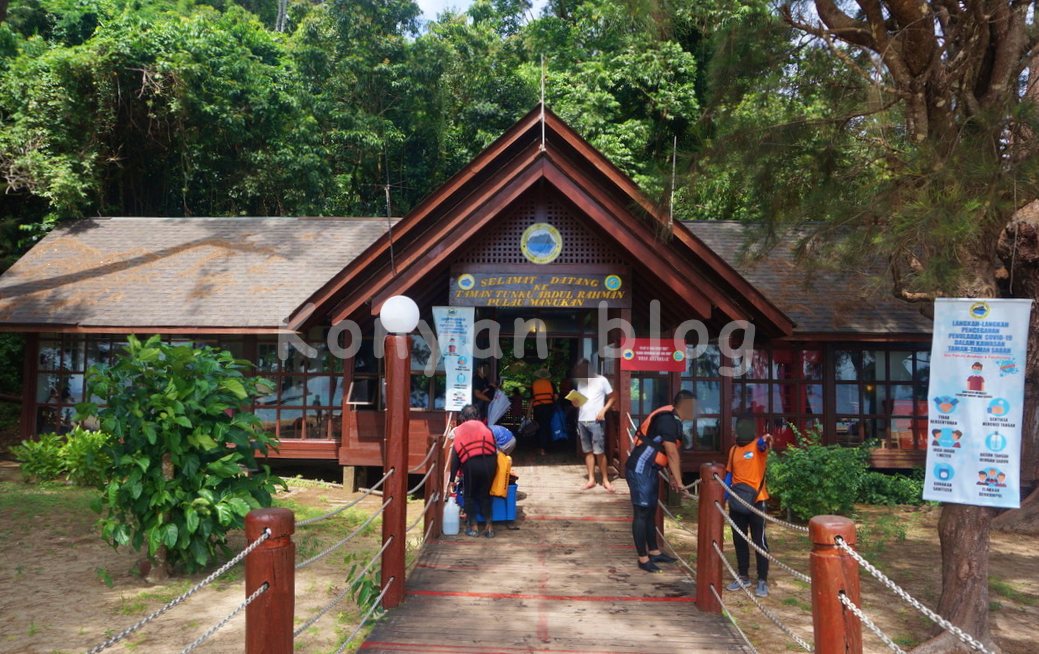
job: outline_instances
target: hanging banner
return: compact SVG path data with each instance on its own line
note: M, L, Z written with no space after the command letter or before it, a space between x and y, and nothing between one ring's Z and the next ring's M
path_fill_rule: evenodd
M1003 508L1017 508L1020 504L1019 484L1024 377L1031 300L1005 299L983 300L942 298L935 301L934 326L929 385L929 425L926 473L923 498L927 500Z
M472 402L473 370L472 352L473 346L475 309L471 307L453 307L433 306L433 315L440 351L445 361L446 381L446 394L444 406L446 411L458 411Z
M684 372L687 365L685 351L675 348L674 339L635 338L625 343L621 353L620 364L621 370L637 371Z

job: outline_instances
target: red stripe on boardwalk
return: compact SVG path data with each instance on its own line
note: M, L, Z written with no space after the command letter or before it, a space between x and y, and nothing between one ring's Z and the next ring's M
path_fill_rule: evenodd
M391 650L403 652L433 652L447 654L511 654L518 652L525 654L620 654L612 651L600 650L544 649L536 649L528 647L521 648L500 646L489 649L476 646L454 645L437 645L417 643L406 643L379 641L366 641L358 650L373 649Z
M451 597L464 597L494 599L519 599L553 601L621 602L670 603L693 603L695 599L688 597L645 597L621 596L569 595L522 594L451 591L412 590L407 593L414 596Z
M546 515L525 515L523 519L537 521L566 521L589 522L632 522L631 516L568 516Z

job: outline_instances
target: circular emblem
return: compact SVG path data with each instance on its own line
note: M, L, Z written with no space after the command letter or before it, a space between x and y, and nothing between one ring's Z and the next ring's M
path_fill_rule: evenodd
M620 276L611 274L606 277L604 283L605 288L610 291L615 291L620 289L622 285L622 281Z
M464 274L459 277L457 283L459 288L462 290L471 290L475 285L475 281L474 277L470 274Z
M989 305L985 302L977 302L972 304L969 310L971 317L979 319L983 319L987 317L990 311Z
M987 412L991 415L996 416L1005 416L1009 414L1010 410L1010 404L1005 398L996 398L991 400L987 408Z
M672 355L673 360L677 362L682 362L685 358L685 353L680 350L675 350Z
M548 264L555 260L561 252L563 244L562 238L558 230L553 226L547 223L533 223L523 232L521 240L521 249L525 257L534 264Z
M633 350L629 349L625 349L622 354L623 358L626 360L630 361L635 358L633 357L635 356Z

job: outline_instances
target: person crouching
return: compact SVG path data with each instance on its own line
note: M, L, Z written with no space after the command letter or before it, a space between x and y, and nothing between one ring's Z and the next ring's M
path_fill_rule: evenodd
M452 448L450 479L450 490L454 492L456 478L460 468L464 476L463 498L467 521L466 535L473 537L479 536L478 526L476 522L477 509L486 521L484 536L488 538L494 538L490 495L491 485L496 473L497 463L497 445L493 433L481 420L480 410L475 405L466 405L460 412L460 423L454 430L454 440Z

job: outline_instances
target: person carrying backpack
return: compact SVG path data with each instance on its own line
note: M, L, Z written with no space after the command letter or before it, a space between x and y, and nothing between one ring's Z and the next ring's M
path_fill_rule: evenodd
M764 512L769 495L765 485L765 479L768 451L773 446L773 437L769 432L755 440L755 428L753 419L741 418L736 423L736 444L730 449L726 469L726 481L734 494ZM754 513L740 502L727 496L730 517L736 526L732 530L732 541L736 554L739 577L727 586L727 590L736 591L750 586L749 569L749 546L745 538L749 534L750 539L763 551L768 552L764 518ZM757 577L755 596L766 598L769 594L768 585L769 559L759 552L755 552Z
M674 563L677 559L661 552L657 543L656 524L656 514L658 507L659 472L666 467L670 472L670 483L673 490L683 492L678 445L682 438L684 420L692 420L694 416L695 398L691 392L682 389L675 397L672 405L662 407L645 418L645 428L639 428L639 438L627 461L625 475L629 487L633 509L632 532L637 554L639 568L650 573L661 572L656 563Z

